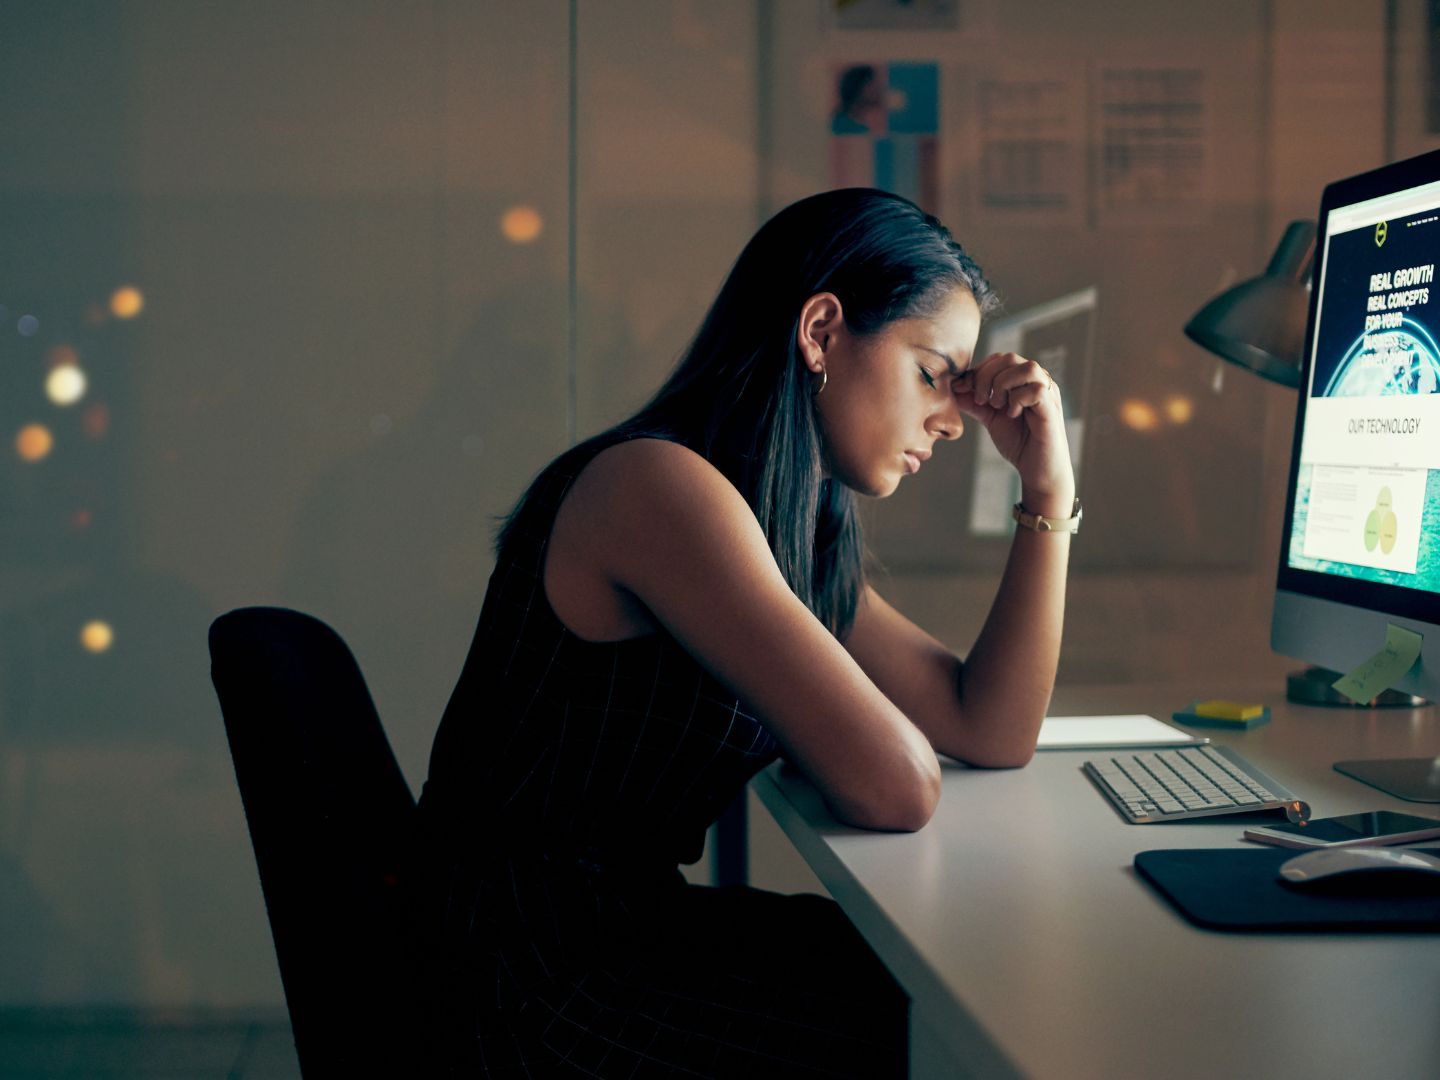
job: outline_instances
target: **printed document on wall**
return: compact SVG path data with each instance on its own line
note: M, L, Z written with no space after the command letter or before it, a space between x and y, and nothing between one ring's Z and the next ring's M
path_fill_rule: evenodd
M1097 217L1100 224L1196 222L1204 219L1211 197L1212 152L1204 70L1189 67L1101 66L1094 74L1096 161L1095 193Z
M1083 78L1052 72L994 70L982 73L975 81L972 113L976 131L977 152L974 215L979 220L1019 224L1083 226L1086 207Z

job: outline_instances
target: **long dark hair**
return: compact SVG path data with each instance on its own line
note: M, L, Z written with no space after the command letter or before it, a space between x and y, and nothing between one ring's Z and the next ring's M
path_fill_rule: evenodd
M605 445L643 436L678 441L709 460L739 490L754 512L783 575L793 591L838 638L850 630L864 580L863 543L852 490L824 475L823 438L813 405L812 376L798 355L797 334L801 307L810 296L826 290L839 297L847 327L858 336L873 334L897 319L936 315L957 287L970 291L984 314L998 303L981 269L937 219L902 197L873 189L855 188L823 192L796 202L773 216L745 246L681 361L652 399L631 418L565 452L550 468L582 462ZM502 526L496 548L506 545L535 485L531 486Z

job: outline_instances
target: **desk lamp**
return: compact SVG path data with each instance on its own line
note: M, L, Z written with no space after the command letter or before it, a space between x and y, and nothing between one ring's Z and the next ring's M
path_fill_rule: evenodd
M1294 220L1288 225L1263 275L1236 284L1207 303L1184 327L1187 336L1211 352L1266 379L1294 389L1299 388L1317 228L1312 220ZM1340 673L1318 666L1310 666L1287 677L1287 698L1296 703L1345 707L1413 707L1426 704L1425 699L1389 688L1370 702L1356 703L1332 688Z
M1315 222L1297 219L1288 226L1264 274L1235 285L1207 303L1183 328L1191 339L1222 358L1283 386L1299 388L1316 230Z

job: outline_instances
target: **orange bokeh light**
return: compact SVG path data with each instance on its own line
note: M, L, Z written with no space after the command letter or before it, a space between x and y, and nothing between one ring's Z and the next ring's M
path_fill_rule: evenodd
M27 425L21 429L16 438L16 448L22 460L31 463L40 461L49 455L53 448L54 440L50 430L43 425L37 423Z
M92 620L83 627L80 634L80 641L83 648L92 653L100 653L108 650L113 643L114 633L110 625L100 620Z
M528 244L537 239L543 230L543 221L538 211L529 205L517 205L507 210L501 217L501 233L514 244Z
M1194 411L1194 405L1190 398L1180 395L1172 395L1165 399L1163 406L1166 417L1173 425L1187 425L1193 417Z
M123 286L115 290L110 299L110 310L115 317L121 319L129 319L134 317L142 311L145 303L143 293L137 288L133 286Z
M1132 430L1144 433L1156 430L1160 424L1159 414L1151 403L1138 398L1129 398L1120 402L1118 409L1119 419L1124 425Z

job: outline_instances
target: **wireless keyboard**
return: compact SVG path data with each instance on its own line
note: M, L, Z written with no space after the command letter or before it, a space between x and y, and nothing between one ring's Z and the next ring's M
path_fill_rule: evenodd
M1083 769L1130 823L1142 824L1263 810L1283 810L1291 822L1307 822L1310 812L1309 806L1228 747L1207 745L1130 753L1085 761Z

